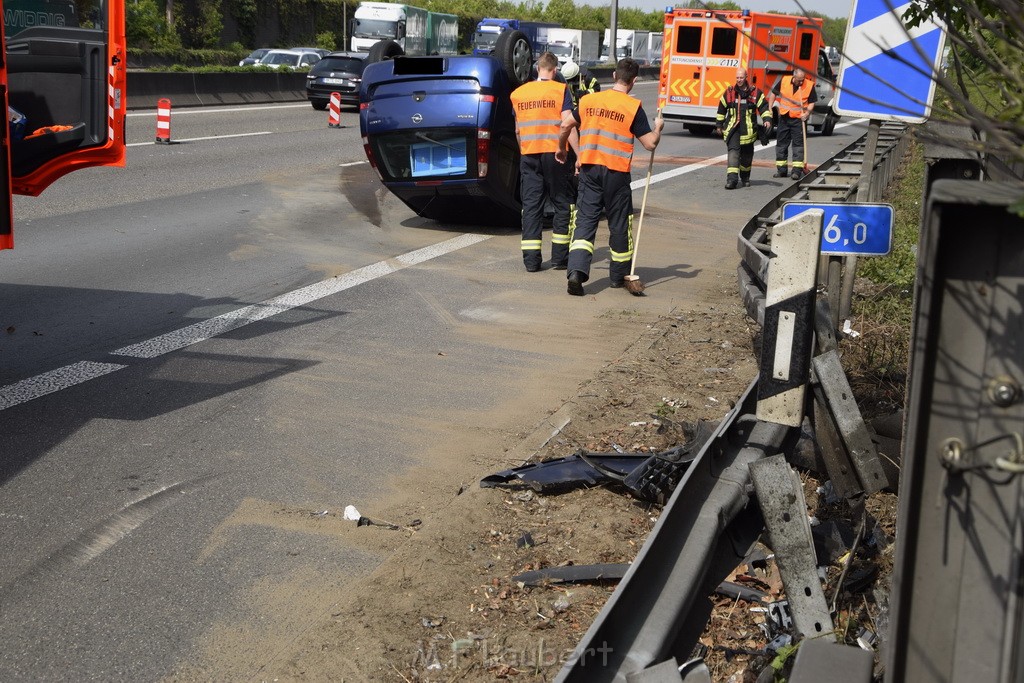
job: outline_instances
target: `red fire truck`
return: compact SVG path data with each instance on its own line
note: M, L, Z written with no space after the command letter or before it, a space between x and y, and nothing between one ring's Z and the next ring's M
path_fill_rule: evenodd
M835 78L822 44L821 19L741 10L722 11L676 8L665 14L663 53L660 75L659 104L664 118L684 123L685 128L694 134L708 134L713 130L718 103L726 88L735 82L735 68L742 66L748 70L748 81L768 93L783 75L801 67L814 81L819 103L810 124L824 134L830 134L838 118L831 111Z
M123 166L125 162L126 60L124 0L93 0L76 8L69 0L0 0L0 8L4 21L4 34L0 44L0 90L10 123L0 134L0 171L6 190L4 207L0 207L0 249L13 248L12 194L38 195L59 177L76 170L92 166Z

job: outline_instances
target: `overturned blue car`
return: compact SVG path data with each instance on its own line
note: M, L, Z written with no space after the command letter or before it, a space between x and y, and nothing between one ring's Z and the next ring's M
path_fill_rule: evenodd
M360 89L360 127L365 153L387 188L421 217L448 222L519 226L521 211L519 195L519 149L515 132L515 121L509 97L513 90L528 79L533 56L527 37L517 30L503 35L493 56L397 56L365 66Z

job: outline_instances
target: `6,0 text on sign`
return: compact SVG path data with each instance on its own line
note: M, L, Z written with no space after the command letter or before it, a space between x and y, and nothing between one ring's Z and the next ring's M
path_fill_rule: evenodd
M787 220L796 216L809 209L820 209L824 211L821 244L821 254L867 256L888 254L891 250L892 244L894 220L893 206L886 204L848 203L840 204L819 204L807 202L789 202L783 205L782 219Z

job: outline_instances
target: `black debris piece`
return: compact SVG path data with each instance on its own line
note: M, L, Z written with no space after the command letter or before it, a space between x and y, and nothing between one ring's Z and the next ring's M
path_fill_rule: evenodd
M600 582L618 580L624 576L630 565L626 564L614 563L610 564L576 565L546 568L527 572L511 577L514 582L522 583L527 586L537 586L549 583L579 583Z

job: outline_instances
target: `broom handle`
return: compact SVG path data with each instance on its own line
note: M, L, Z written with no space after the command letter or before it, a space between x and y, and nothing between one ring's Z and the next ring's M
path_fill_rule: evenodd
M644 191L638 224L634 241L633 256L631 260L630 276L634 275L641 232L642 228L648 193L652 175L655 150L651 150ZM660 108L656 118L661 116Z

